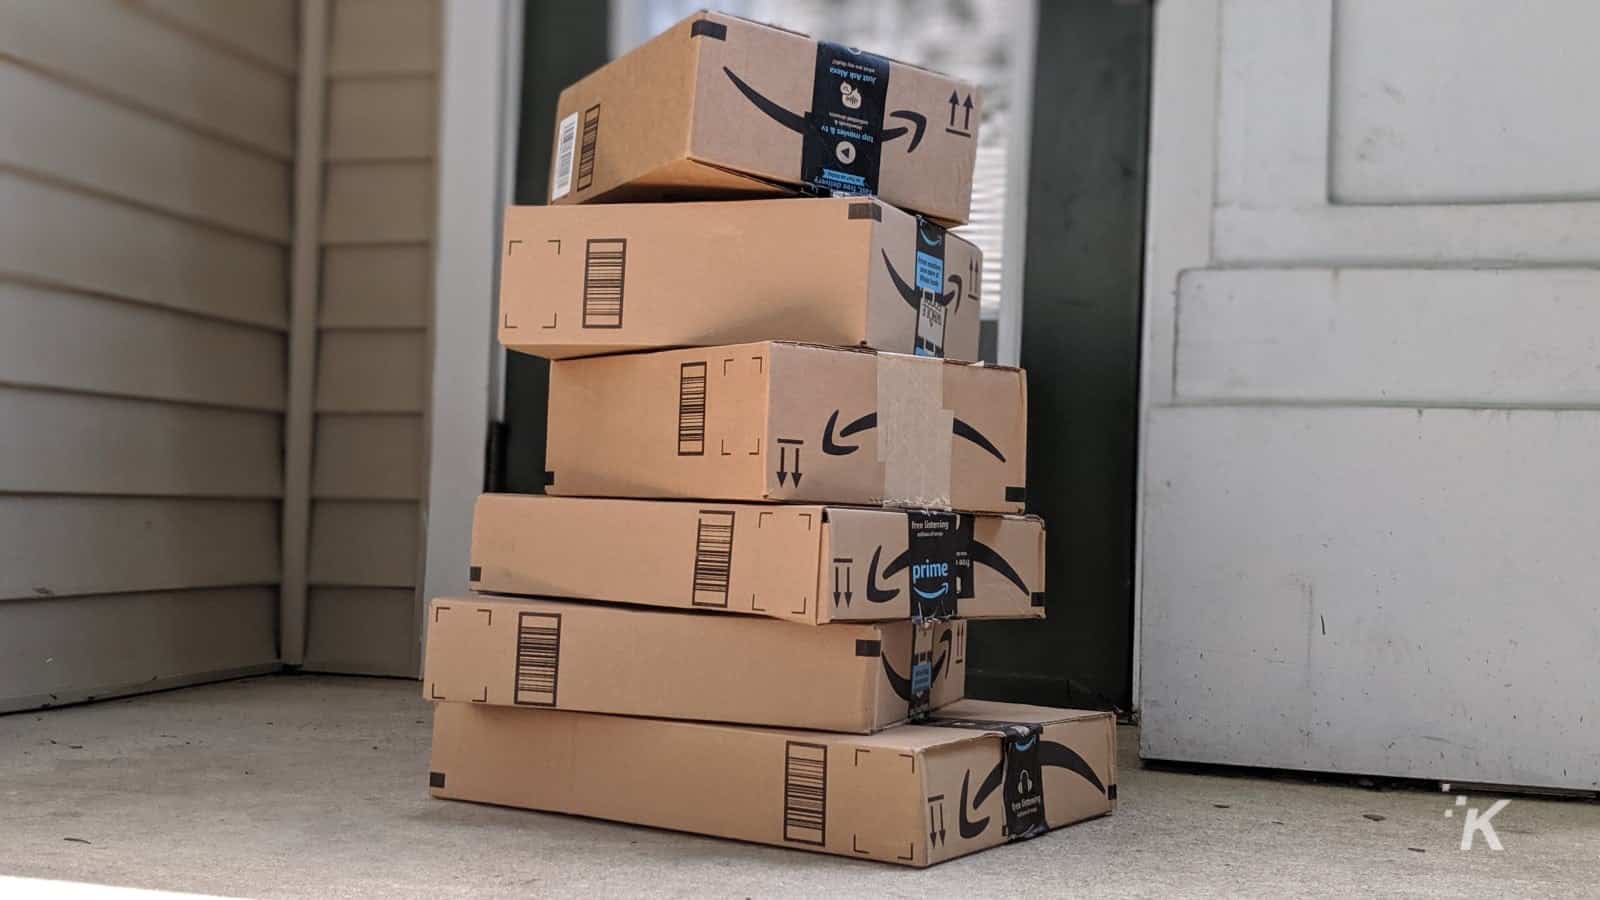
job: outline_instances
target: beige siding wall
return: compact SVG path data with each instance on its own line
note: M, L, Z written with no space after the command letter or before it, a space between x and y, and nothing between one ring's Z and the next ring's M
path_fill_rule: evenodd
M54 704L271 668L276 663L278 540L295 61L295 6L292 0L10 0L0 5L0 159L0 710ZM397 189L390 201L403 208L408 196Z
M326 671L414 675L418 665L417 604L429 350L428 331L431 309L440 14L435 0L335 0L330 4L321 281L319 304L306 668Z

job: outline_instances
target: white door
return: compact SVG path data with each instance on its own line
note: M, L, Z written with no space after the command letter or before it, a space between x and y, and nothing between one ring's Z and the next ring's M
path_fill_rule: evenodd
M1144 373L1139 654L1144 756L1151 758L1594 790L1600 781L1600 419L1600 119L1594 113L1600 4L1576 0L1185 0L1158 6Z

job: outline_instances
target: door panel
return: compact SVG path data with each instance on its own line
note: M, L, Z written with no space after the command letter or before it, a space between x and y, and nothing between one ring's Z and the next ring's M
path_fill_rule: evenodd
M1143 755L1155 758L1593 790L1599 702L1567 673L1591 671L1600 651L1592 568L1591 458L1600 430L1594 311L1600 219L1591 170L1573 154L1594 143L1592 117L1574 114L1594 61L1559 53L1596 13L1582 4L1505 5L1427 0L1211 0L1158 8L1141 488L1140 685Z

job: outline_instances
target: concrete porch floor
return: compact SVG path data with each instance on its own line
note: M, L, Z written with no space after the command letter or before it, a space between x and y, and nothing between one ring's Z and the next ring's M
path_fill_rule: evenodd
M927 896L1215 896L1293 897L1338 894L1445 896L1592 896L1600 883L1600 804L1516 798L1493 821L1506 849L1459 851L1462 817L1444 818L1452 798L1420 790L1381 791L1289 780L1181 773L1140 767L1134 730L1123 728L1120 808L1116 815L920 871L582 819L433 800L424 792L430 711L413 682L350 678L266 677L0 719L0 874L251 897L642 896Z

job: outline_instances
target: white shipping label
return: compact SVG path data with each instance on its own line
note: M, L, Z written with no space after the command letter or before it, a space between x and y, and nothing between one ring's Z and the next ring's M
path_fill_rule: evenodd
M553 165L551 202L560 198L570 192L574 168L578 117L577 113L572 113L561 121L558 132L559 136L556 153Z

